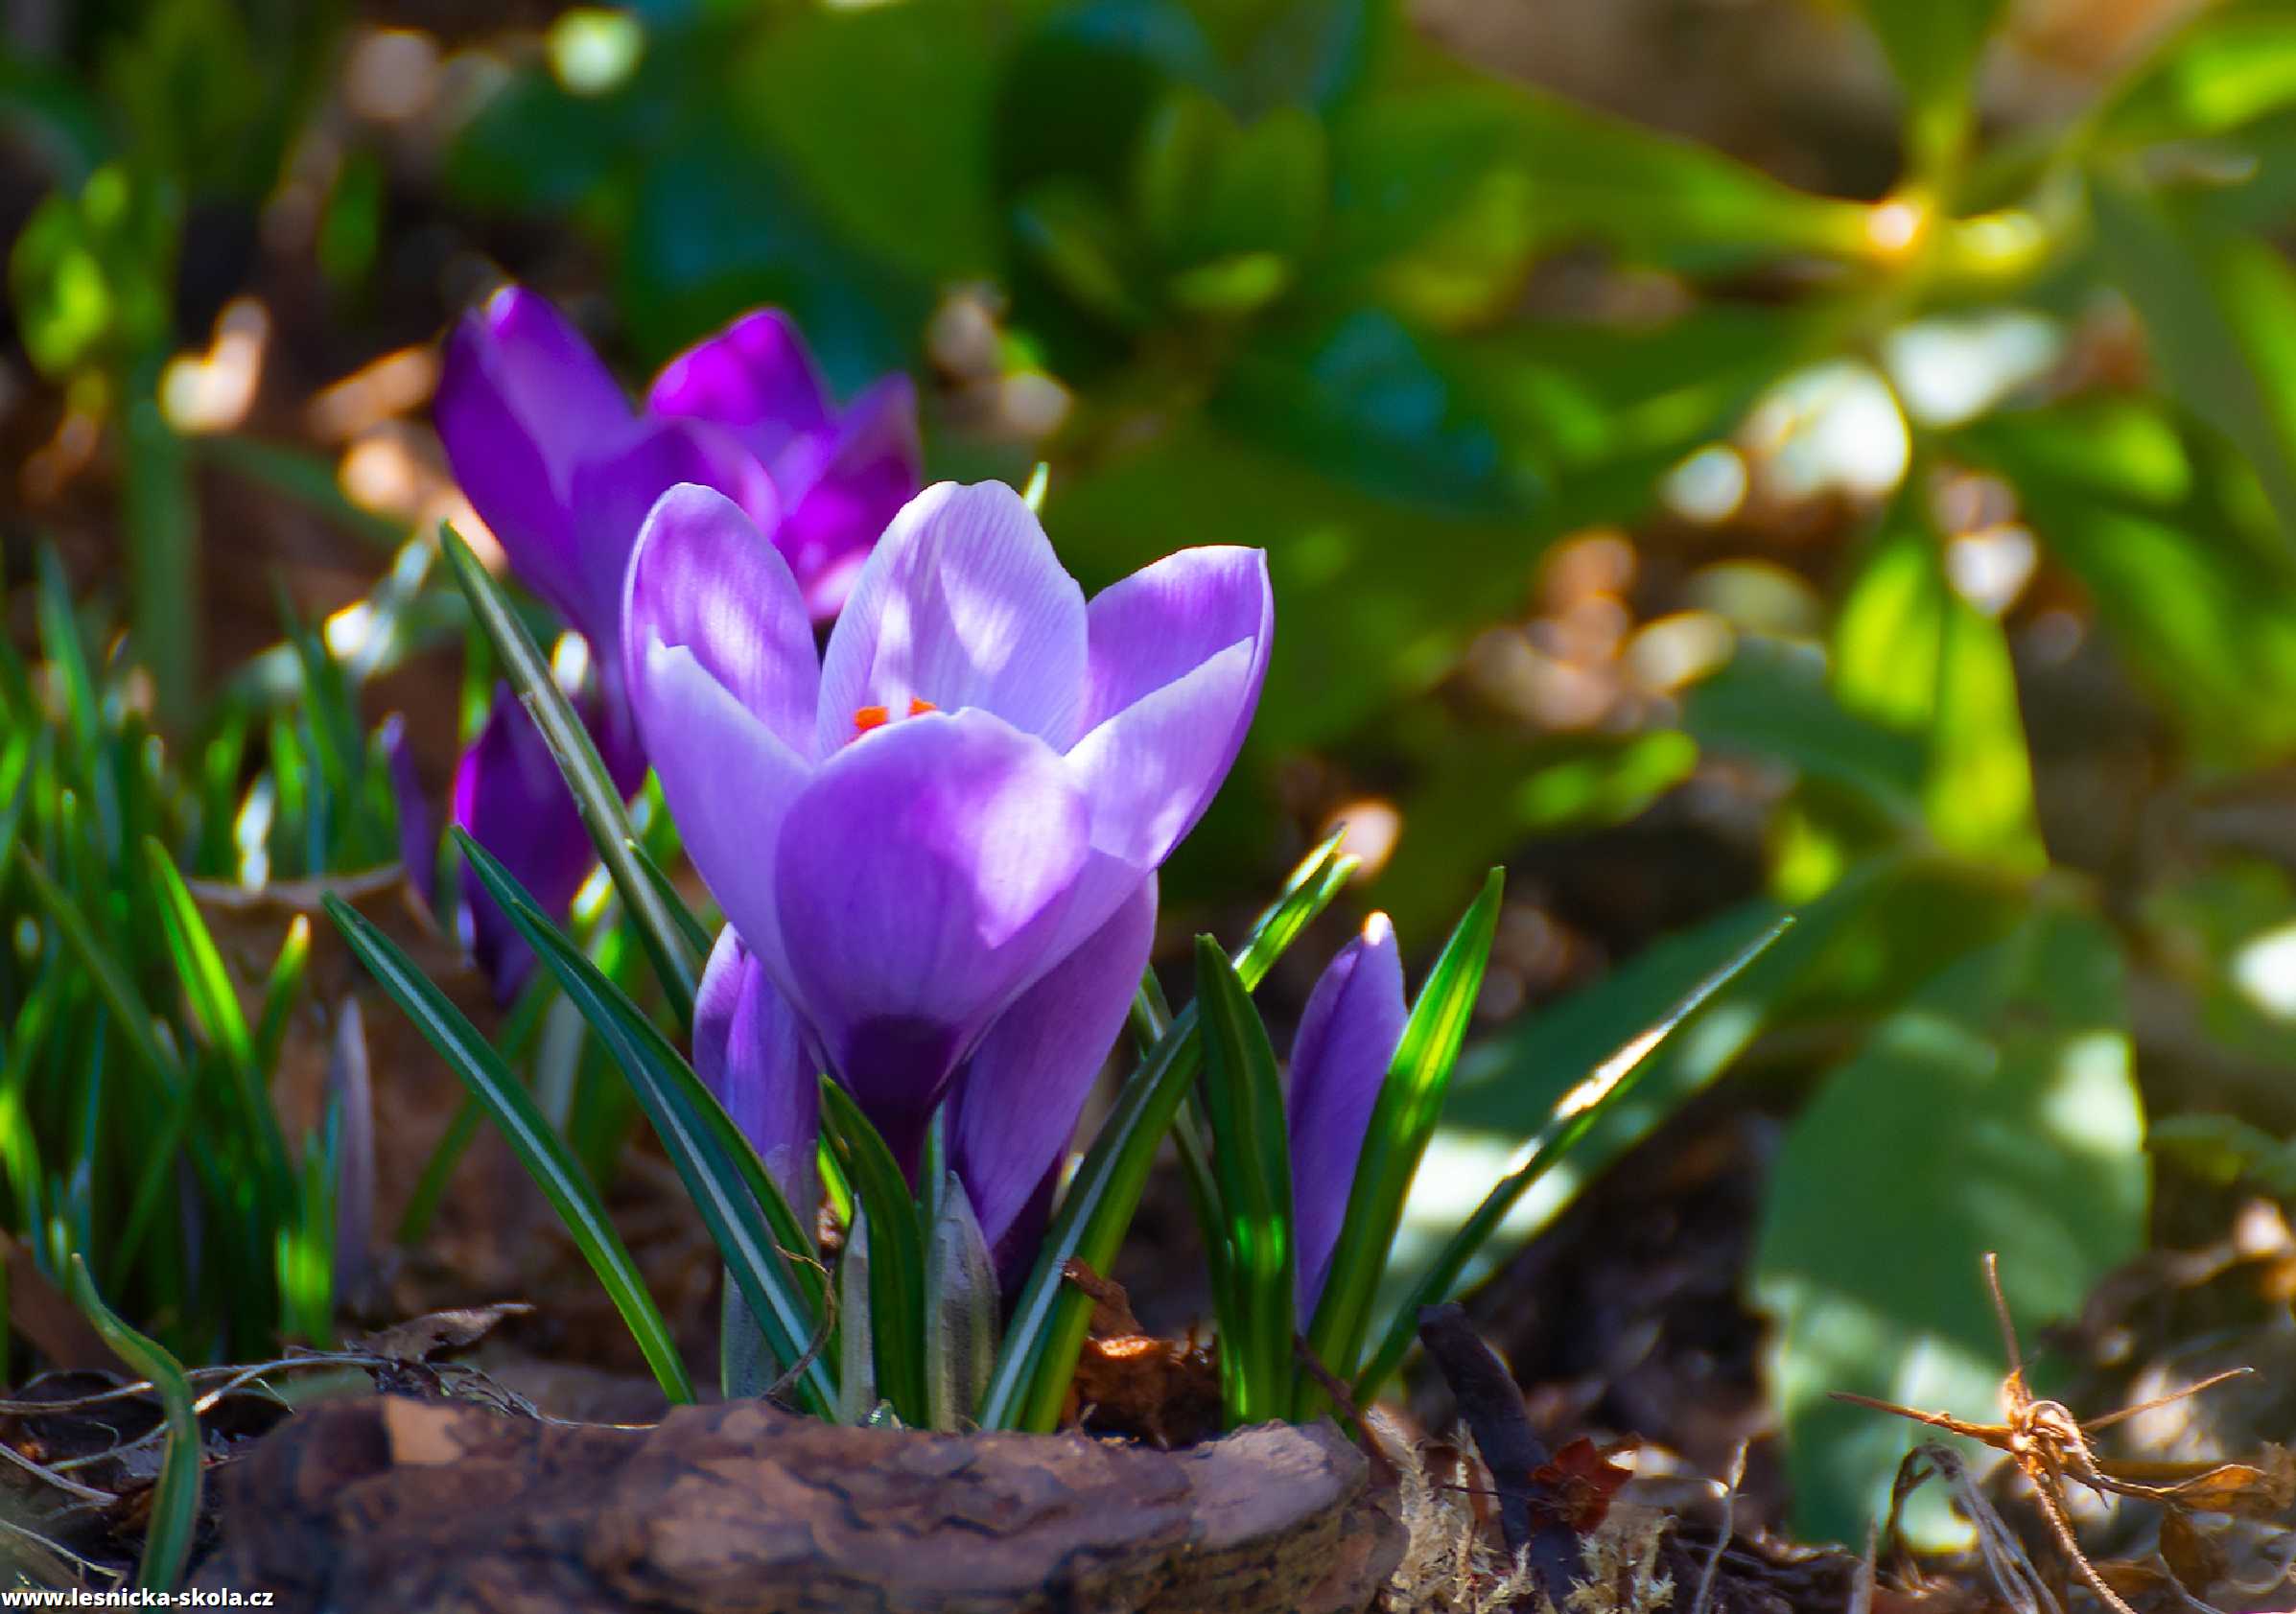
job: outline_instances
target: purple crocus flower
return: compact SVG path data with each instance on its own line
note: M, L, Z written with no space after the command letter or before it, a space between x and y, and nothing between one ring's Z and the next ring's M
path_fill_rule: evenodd
M597 860L594 846L546 738L508 685L500 683L479 735L458 760L450 799L450 819L501 859L547 915L563 916ZM514 999L529 973L534 960L523 938L469 868L459 874L466 946L503 1005ZM576 698L574 708L597 742L613 784L626 797L637 789L646 770L628 723L617 720L602 696L593 690Z
M930 487L904 507L865 563L824 653L816 655L808 609L785 560L730 499L701 486L673 489L649 515L629 573L623 645L625 675L642 734L690 853L767 983L794 1014L816 1063L849 1087L912 1174L931 1112L965 1076L953 1142L992 1242L1012 1231L1067 1140L1085 1083L1109 1047L1145 959L1156 868L1205 809L1238 752L1263 680L1272 634L1272 599L1260 550L1201 548L1170 556L1086 602L1025 503L1007 486Z
M871 543L919 483L914 391L906 376L887 377L842 411L832 402L792 323L777 311L754 312L673 360L655 382L644 411L636 410L595 353L545 299L513 285L464 318L449 339L434 409L440 437L462 491L501 543L514 573L593 643L603 698L585 715L617 782L634 789L644 769L621 687L619 647L623 577L644 516L665 490L686 481L713 486L733 499L784 549L817 620L833 615ZM589 843L575 807L527 717L500 701L457 775L453 819L496 854L551 912L559 913L590 866ZM504 1000L527 970L526 948L473 877L462 886L478 958Z
M1403 971L1393 927L1385 913L1372 913L1360 933L1333 957L1312 991L1295 1039L1287 1108L1292 1170L1299 1316L1311 1318L1327 1277L1370 1121L1406 1024Z
M818 1088L812 1061L805 1048L801 1026L731 925L722 927L697 990L692 1025L693 1067L747 1134L772 1178L801 1218L808 1216L819 1198L815 1149L818 1133Z

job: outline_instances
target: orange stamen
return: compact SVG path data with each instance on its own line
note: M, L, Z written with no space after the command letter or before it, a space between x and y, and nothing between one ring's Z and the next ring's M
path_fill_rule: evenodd
M855 710L854 721L856 736L870 732L888 723L893 718L890 710L885 705L866 705ZM907 715L912 716L940 710L934 703L913 697L908 702Z

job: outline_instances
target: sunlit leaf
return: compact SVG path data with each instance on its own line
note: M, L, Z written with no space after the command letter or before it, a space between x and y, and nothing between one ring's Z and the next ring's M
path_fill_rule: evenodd
M1839 1389L1980 1418L1994 1415L2005 1364L1979 1275L1980 1255L1996 1251L2012 1309L2029 1326L2075 1313L2094 1282L2144 1246L2147 1186L2142 1107L2133 1078L2122 965L2111 933L2095 919L2041 909L2006 937L1952 964L1875 1029L1857 1055L1834 1072L1793 1126L1771 1177L1754 1267L1754 1291L1776 1322L1769 1351L1769 1380L1785 1422L1799 1533L1810 1539L1860 1540L1884 1505L1900 1456L1924 1431L1826 1399ZM1917 1536L1957 1535L1939 1509L1914 1514Z

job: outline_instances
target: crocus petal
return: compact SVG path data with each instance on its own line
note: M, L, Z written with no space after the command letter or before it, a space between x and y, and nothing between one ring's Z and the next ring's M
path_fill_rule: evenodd
M906 376L894 376L872 386L848 409L833 435L826 433L793 443L771 466L788 507L775 540L789 559L818 621L835 618L850 594L869 552L906 502L918 492L921 461L914 386Z
M646 516L623 581L627 594L621 647L626 665L636 667L649 645L686 648L715 682L800 757L809 754L818 697L819 667L808 610L784 556L734 502L712 488L685 483L664 493Z
M458 763L452 795L452 819L504 864L550 917L562 919L595 861L595 849L546 739L507 686L498 685L487 719ZM471 871L464 869L459 879L467 928L465 941L500 1003L507 1004L521 989L534 961L524 941Z
M1183 550L1103 591L1089 603L1089 680L1078 765L1103 773L1121 792L1102 799L1111 820L1094 833L1096 844L1129 846L1128 854L1155 863L1193 827L1212 799L1242 746L1264 679L1273 638L1273 599L1264 551L1232 546Z
M423 790L411 746L407 737L404 717L395 712L387 716L380 732L396 815L400 858L405 877L426 910L435 904L439 828L434 808Z
M762 463L770 465L794 436L830 430L830 399L795 323L779 310L761 310L741 317L670 360L648 391L647 409L657 415L709 419L732 431Z
M448 340L433 407L435 425L457 481L524 580L572 619L582 609L577 531L572 499L575 469L596 444L626 429L632 417L628 404L603 364L547 301L518 287L508 287L459 322Z
M1023 1214L1066 1151L1096 1076L1120 1032L1149 958L1157 908L1157 884L1152 876L1088 940L1022 994L985 1035L953 1089L949 1113L949 1153L1004 1276L1027 1263L1042 1230Z
M919 701L946 711L978 707L1063 750L1074 733L1086 670L1086 615L1081 590L1062 568L1033 513L1011 487L989 481L973 485L935 484L903 507L862 568L826 650L818 730L820 754L827 755L854 737L856 712L875 707L899 717Z
M721 930L696 992L692 1032L693 1067L743 1131L800 1220L808 1224L817 1203L818 1084L811 1061L806 1054L801 1024L761 966L730 925Z
M1310 994L1295 1041L1287 1111L1294 1189L1300 1316L1310 1317L1325 1283L1368 1126L1407 1019L1401 963L1392 925L1384 914L1372 914L1360 934L1332 959Z
M1000 1011L1049 965L1086 852L1087 811L1051 749L988 712L925 714L869 734L824 763L785 816L771 867L784 957L774 963L834 1070L911 1169L927 1121L956 1067ZM744 920L728 902L729 917L755 942Z
M773 849L785 815L811 772L808 763L705 667L691 645L668 645L648 634L642 644L633 635L625 664L634 712L648 755L691 859L731 923L778 978L786 980L776 905Z
M1198 820L1222 783L1256 699L1263 667L1249 642L1231 645L1182 677L1127 707L1079 739L1066 760L1072 778L1092 803L1092 837L1095 848L1144 871L1156 867Z
M688 482L715 489L737 503L756 525L770 532L779 520L779 503L771 482L754 457L727 433L701 421L654 421L636 426L575 469L571 493L579 546L579 609L569 617L605 658L621 643L621 616L631 557L649 511L668 490Z

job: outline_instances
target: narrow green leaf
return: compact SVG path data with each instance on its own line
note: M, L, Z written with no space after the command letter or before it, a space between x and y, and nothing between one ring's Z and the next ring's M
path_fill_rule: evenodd
M1221 1317L1221 1351L1227 1421L1230 1427L1288 1416L1293 1400L1297 1256L1292 1225L1292 1181L1282 1088L1264 1026L1230 962L1213 938L1202 936L1196 945L1197 1005L1205 1050L1202 1090L1211 1129L1213 1172L1219 1192L1230 1313Z
M915 1209L902 1168L874 1126L842 1087L825 1076L821 1082L822 1126L869 1222L876 1244L872 1258L870 1300L879 1390L907 1425L922 1426L927 1421L927 1397L922 1346L925 1337L925 1255Z
M1075 1173L1047 1230L1035 1265L1012 1311L979 1416L983 1428L1053 1428L1090 1319L1091 1301L1065 1282L1066 1265L1074 1258L1102 1273L1109 1269L1145 1186L1155 1157L1200 1068L1193 1005L1179 1016L1120 1088L1111 1112ZM1355 859L1339 855L1337 833L1300 861L1272 908L1262 914L1234 961L1239 978L1251 990L1301 929L1332 901L1356 867Z
M668 877L636 838L630 838L625 845L636 867L657 895L664 910L676 925L693 954L706 959L713 949L715 939L687 904Z
M681 1023L691 1018L698 975L698 958L687 943L691 919L682 925L631 854L636 835L624 806L584 725L551 675L546 660L483 566L452 527L442 524L440 543L455 575L511 681L551 749L605 866Z
M677 1353L674 1338L586 1176L493 1049L461 1014L387 936L339 897L328 892L321 902L358 956L492 1116L534 1181L550 1200L623 1318L665 1393L674 1404L693 1401L693 1386Z
M928 1411L932 1429L953 1432L966 1427L984 1391L994 1357L999 1295L991 1253L965 1188L953 1171L944 1172L939 1212L927 1239L925 1270L926 1336L925 1349Z
M1683 1020L1769 949L1793 922L1780 919L1696 986L1654 1023L1602 1063L1560 1099L1540 1130L1507 1164L1505 1174L1446 1243L1411 1292L1401 1300L1371 1360L1354 1379L1353 1396L1359 1406L1375 1398L1413 1345L1420 1309L1453 1298L1453 1286L1526 1191L1564 1158L1608 1110L1629 1092L1654 1052Z
M202 1448L191 1384L177 1361L155 1342L130 1327L106 1305L96 1288L82 1255L73 1253L68 1276L73 1299L107 1345L130 1369L148 1379L161 1399L167 1433L159 1475L152 1493L146 1541L137 1575L138 1588L170 1593L179 1584L188 1562L198 1526L202 1467Z
M290 924L266 983L261 1014L253 1039L254 1068L265 1083L276 1069L291 1012L300 1000L310 959L311 930L308 915L297 913Z
M266 1083L267 1067L259 1064L257 1050L224 963L203 918L164 846L153 837L145 838L146 860L171 955L197 1025L221 1055L232 1081L246 1135L263 1171L272 1205L283 1208L293 1201L294 1175Z
M1343 1379L1354 1374L1370 1328L1371 1307L1421 1156L1434 1131L1473 1011L1495 933L1504 874L1494 868L1479 896L1457 925L1417 997L1368 1127L1325 1286L1310 1328L1308 1345L1318 1360Z
M558 982L561 990L618 1062L783 1368L800 1360L817 1325L819 1296L805 1289L788 1256L810 1249L800 1225L736 1122L650 1021L540 910L509 873L459 827L453 836L467 864ZM825 1368L817 1359L799 1379L798 1393L810 1410L827 1417L835 1400Z
M16 860L39 903L57 926L65 943L88 973L98 993L113 1016L141 1066L172 1089L179 1087L183 1076L177 1061L163 1047L154 1033L152 1018L127 972L100 941L83 914L26 846L18 844Z

